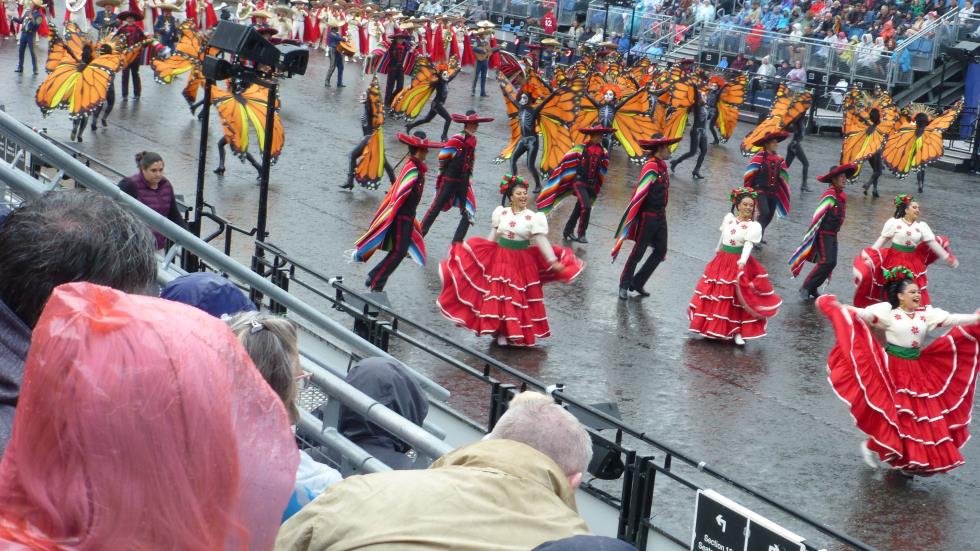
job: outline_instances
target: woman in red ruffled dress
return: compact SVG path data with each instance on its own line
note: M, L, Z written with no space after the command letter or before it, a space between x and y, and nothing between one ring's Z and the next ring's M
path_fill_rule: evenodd
M980 314L952 314L937 308L921 305L922 293L911 270L900 266L888 271L887 301L863 308L841 305L832 294L817 298L817 305L832 322L837 341L828 358L829 380L838 396L847 403L858 428L869 436L861 448L865 462L876 469L879 459L909 475L929 475L948 471L964 463L960 448L969 438L968 425L971 419L980 350ZM952 328L928 345L923 347L927 332L940 328ZM875 338L873 329L884 330L886 344L882 346Z
M712 339L732 340L736 345L744 345L746 340L765 336L767 319L777 313L782 301L775 292L763 267L751 254L754 245L758 244L762 236L762 226L754 220L756 192L751 188L741 187L731 191L732 212L724 217L720 230L721 234L714 258L707 265L689 304L690 330Z
M542 285L552 281L570 282L583 270L584 264L570 249L551 245L547 240L548 226L546 215L528 210L528 184L518 176L506 175L501 183L502 204L509 200L509 206L498 206L492 214L492 229L488 238L473 237L462 243L454 243L439 269L443 288L436 302L445 317L479 335L493 335L500 345L533 346L538 338L550 337L550 330L544 305Z
M893 217L885 223L880 236L872 246L864 249L855 259L853 265L856 287L853 305L863 308L887 299L884 289L883 271L900 265L912 270L922 295L922 305L927 306L931 303L927 287L927 266L939 258L954 268L958 266L958 261L950 251L949 240L944 236L936 236L927 224L919 220L920 214L919 204L910 194L900 194L895 199L896 210Z

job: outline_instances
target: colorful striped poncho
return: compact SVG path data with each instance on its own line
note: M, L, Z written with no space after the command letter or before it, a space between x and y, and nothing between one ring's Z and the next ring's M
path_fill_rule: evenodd
M784 160L780 159L779 174L776 179L775 194L777 201L777 214L781 217L786 217L790 210L790 194L788 168ZM763 150L753 156L749 164L743 177L744 185L760 190L758 186L753 185L753 180L762 168L768 154Z
M549 213L562 199L573 194L572 185L576 180L578 167L583 158L585 147L584 143L572 147L564 156L549 178L547 183L537 198L536 205L539 212ZM607 154L600 162L598 178L598 188L602 187L609 162Z
M627 240L636 241L636 235L638 227L638 214L652 186L660 179L664 179L664 185L669 187L669 177L667 173L667 166L665 162L652 157L643 167L638 184L614 235L615 241L611 254L614 262L623 244Z
M378 209L367 232L355 242L355 250L353 259L358 262L365 262L379 249L390 251L394 238L390 231L395 222L398 211L415 186L424 186L425 167L410 157L406 162L398 178L389 190ZM421 228L416 219L413 223L413 229L408 253L411 258L421 265L425 265L426 253Z
M799 276L805 262L809 261L815 263L819 262L819 251L814 248L818 231L827 212L837 205L838 200L834 190L830 187L823 194L814 213L811 223L803 236L802 243L791 256L788 262L794 278Z

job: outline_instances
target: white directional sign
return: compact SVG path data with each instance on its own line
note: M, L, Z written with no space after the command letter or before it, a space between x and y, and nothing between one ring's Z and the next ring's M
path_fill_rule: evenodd
M690 551L805 551L803 538L712 490L699 490L697 494L693 534Z

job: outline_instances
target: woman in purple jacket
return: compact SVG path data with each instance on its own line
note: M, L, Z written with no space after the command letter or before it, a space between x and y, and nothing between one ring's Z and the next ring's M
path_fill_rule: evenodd
M172 185L163 175L164 163L161 156L154 152L144 151L136 154L135 159L139 170L135 175L122 179L118 185L121 190L181 227L187 230L187 226L178 209ZM165 236L155 230L151 230L156 241L156 249L163 249L167 241Z

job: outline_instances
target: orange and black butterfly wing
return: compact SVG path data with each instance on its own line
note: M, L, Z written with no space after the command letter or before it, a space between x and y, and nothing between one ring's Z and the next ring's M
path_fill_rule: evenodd
M381 180L384 173L385 159L385 148L384 143L383 128L379 126L373 132L370 138L362 151L355 167L354 176L358 183L364 186L372 189L376 189Z
M943 142L943 132L951 126L961 112L963 104L963 100L959 100L942 114L930 122L921 136L921 140L918 145L918 150L916 155L915 164L919 167L927 165L937 160L942 157L944 149Z
M189 73L195 69L196 65L195 61L179 55L172 55L167 58L153 58L150 63L156 81L165 84L170 84L181 74Z
M510 82L502 73L498 72L497 79L501 89L508 118L509 136L509 140L506 146L494 160L497 163L510 159L521 137L520 125L518 119L518 107L511 101L506 98L513 98L517 95Z
M884 163L892 172L900 177L906 175L916 167L914 161L916 145L916 125L912 123L906 123L890 134L882 152L882 159Z
M38 88L35 95L35 102L45 116L55 109L68 106L79 78L79 64L69 60L61 62L50 72Z
M627 154L633 162L641 162L645 157L644 151L638 144L639 139L649 139L658 130L650 112L650 96L646 89L633 96L616 111L613 126L616 131L615 135Z
M753 155L761 149L753 143L767 134L778 131L782 128L781 118L770 115L756 126L750 133L746 135L741 144L740 149L743 154L747 156Z
M243 104L249 121L256 134L260 152L264 148L266 139L271 139L271 158L274 162L281 154L284 144L284 130L278 112L274 114L272 131L266 128L268 90L256 84L249 87L242 94Z
M71 117L85 116L101 105L107 98L109 87L112 83L115 74L120 67L123 59L122 54L108 54L98 56L81 71L74 88L69 107Z
M229 90L213 85L211 95L211 100L218 113L226 141L236 155L243 155L248 151L249 143L248 121L245 109L242 101Z
M371 124L372 128L378 128L384 123L384 112L379 82L376 73L372 78L372 80L367 92L367 100L371 106L372 118Z
M560 164L562 158L574 144L571 137L570 126L574 120L574 109L577 99L576 92L566 90L554 95L542 109L539 121L540 132L542 140L540 167L547 175Z
M414 78L411 85L398 93L392 101L391 107L395 117L410 121L416 119L434 93L433 84L437 78L435 71L428 57L422 56L416 62Z

